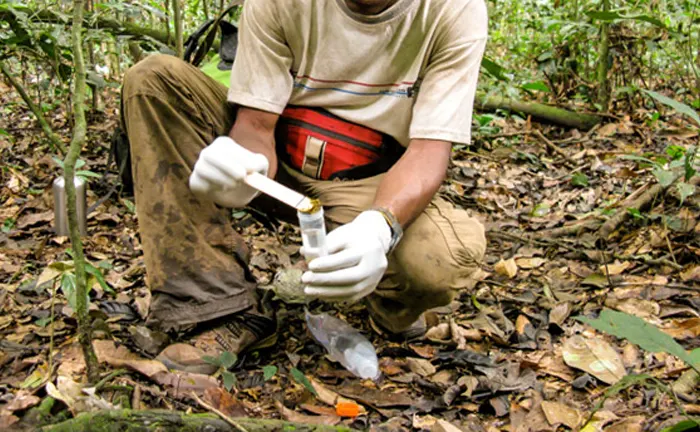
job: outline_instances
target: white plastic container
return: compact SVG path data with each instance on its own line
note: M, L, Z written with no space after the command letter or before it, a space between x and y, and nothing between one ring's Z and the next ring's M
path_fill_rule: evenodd
M297 213L302 236L304 255L308 262L316 258L327 255L326 236L326 232L323 208L319 206L312 212L307 213L299 211Z
M331 359L340 363L349 371L360 378L375 380L379 378L380 373L376 351L370 341L350 325L339 319L325 313L313 315L307 309L305 314L308 327L314 337L328 352Z

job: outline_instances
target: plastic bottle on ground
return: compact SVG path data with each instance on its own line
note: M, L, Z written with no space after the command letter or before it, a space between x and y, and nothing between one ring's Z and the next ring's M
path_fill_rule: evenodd
M317 341L326 348L331 359L339 362L349 371L360 378L376 380L380 374L376 351L370 341L358 331L345 322L326 313L312 314L306 309L306 319L309 330Z

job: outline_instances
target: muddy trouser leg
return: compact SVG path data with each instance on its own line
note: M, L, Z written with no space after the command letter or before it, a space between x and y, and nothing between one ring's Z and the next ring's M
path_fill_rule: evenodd
M470 217L467 210L457 209L443 199L435 198L410 226L406 229L402 240L389 258L388 268L376 291L367 298L367 304L373 319L386 329L396 333L405 330L419 318L422 313L429 309L449 304L458 291L473 288L476 282L474 278L485 253L486 243L483 225L475 218ZM293 176L306 193L320 199L323 205L329 229L348 223L361 212L371 207L379 184L383 176L354 181L318 181L285 167L286 172Z
M122 95L124 125L130 142L136 209L149 286L153 295L147 323L166 331L184 329L196 324L248 309L256 304L255 284L248 270L249 251L242 237L233 230L230 223L230 210L221 208L210 202L198 200L189 190L188 179L200 151L218 136L227 135L235 119L235 110L226 101L226 88L186 62L171 56L153 55L131 68L125 76Z

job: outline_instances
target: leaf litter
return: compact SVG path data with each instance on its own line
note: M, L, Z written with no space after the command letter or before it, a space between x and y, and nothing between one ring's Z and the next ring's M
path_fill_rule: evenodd
M487 431L584 430L657 430L682 419L672 396L656 391L650 413L647 387L635 385L614 396L605 392L629 375L647 374L667 386L687 389L678 402L690 412L697 406L696 382L677 383L691 371L681 359L694 361L700 333L698 194L669 191L641 210L626 207L657 182L651 167L620 157L621 151L662 156L669 144L688 150L696 135L665 135L644 125L644 114L620 122L611 122L590 134L508 119L495 119L501 135L489 136L475 132L475 144L468 150L458 148L440 196L457 206L469 208L486 226L490 246L474 287L461 291L451 306L436 311L426 338L408 344L396 343L373 331L361 306L339 309L312 302L309 307L334 313L369 335L379 354L382 377L377 381L360 381L329 360L305 330L298 279L304 265L298 253L299 233L295 226L239 211L233 224L251 243L251 272L274 303L282 336L276 348L243 355L232 372L236 380L231 391L225 390L221 377L174 373L152 358L168 340L143 326L150 302L132 197L124 195L101 204L88 222L90 235L85 238L87 258L103 275L110 294L96 279L91 294L91 315L96 323L96 347L107 379L98 386L86 387L84 364L76 341L75 318L59 282L69 260L69 241L52 236L51 180L59 173L54 165L38 156L39 137L17 128L12 147L0 147L2 165L11 167L0 183L1 222L0 260L0 430L21 423L49 395L61 402L58 408L72 413L117 407L158 408L202 411L193 396L229 416L251 416L376 430ZM104 112L91 120L85 159L93 171L102 172L107 162L109 135L117 120L116 100L112 95ZM629 342L617 337L609 317L623 312L644 322ZM88 203L93 204L116 180L113 172L91 182ZM603 238L596 226L618 211L631 215ZM566 159L539 144L533 130L539 131L570 157ZM340 417L335 409L339 403L359 405L358 417ZM2 122L28 123L19 105ZM66 126L57 131L68 137Z

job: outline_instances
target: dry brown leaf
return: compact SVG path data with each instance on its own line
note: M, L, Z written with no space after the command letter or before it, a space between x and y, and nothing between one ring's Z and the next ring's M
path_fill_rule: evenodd
M426 339L435 342L440 342L449 341L451 332L450 333L450 328L448 323L442 323L437 326L430 328L426 333Z
M615 263L605 265L605 263L599 267L599 271L603 274L608 274L612 276L620 275L628 269L634 265L628 261L620 262L616 261Z
M241 402L237 399L228 391L222 388L216 387L218 388L209 388L205 390L203 399L208 404L229 417L246 417L248 414Z
M8 404L3 407L7 412L21 411L39 404L41 399L25 390L20 390Z
M407 358L407 364L410 370L415 373L423 377L426 377L432 375L436 372L435 366L429 361L425 359L417 358Z
M644 319L656 321L661 309L658 303L653 301L636 298L630 298L619 300L610 297L605 300L605 305L609 307L638 317Z
M438 372L431 377L431 381L435 383L440 384L446 387L455 383L456 379L456 371L452 370L445 369Z
M401 364L394 359L390 357L382 357L379 362L380 369L383 374L387 376L393 376L398 375L404 372Z
M572 304L567 302L563 302L557 304L550 312L549 316L549 320L550 324L554 324L561 327L571 313L572 309Z
M288 421L305 424L322 425L327 425L332 426L338 424L342 419L338 416L330 416L326 415L314 416L305 415L294 411L285 407L280 401L275 401L275 405L284 419Z
M623 420L615 423L605 428L605 432L642 432L644 428L643 427L646 420L645 416L634 416L623 419Z
M46 223L53 220L54 216L53 210L49 210L49 211L24 215L19 218L16 225L18 229L22 230L36 225L42 223Z
M332 407L335 407L337 403L341 402L346 403L356 403L355 401L344 397L326 387L318 381L308 375L307 377L313 387L317 393L317 398L322 402ZM366 412L364 408L360 404L360 412Z
M587 339L579 335L575 335L564 342L563 348L563 358L566 364L571 367L579 369L589 373L607 384L614 384L627 374L620 356L614 348L608 343L601 339Z
M431 427L430 432L463 432L462 429L445 420L440 419Z
M415 430L429 430L437 423L438 419L430 415L420 416L414 414L412 421L412 425Z
M572 429L576 429L583 420L582 415L577 409L573 408L568 404L553 402L543 401L541 405L543 411L549 423L554 426L562 424Z
M681 278L684 282L694 281L692 282L700 282L700 265L696 265L690 267L679 274Z
M679 320L671 320L669 326L661 329L666 333L673 337L673 338L682 340L700 337L700 318L689 318L691 319Z
M515 259L512 258L508 260L502 260L497 263L494 267L495 272L501 275L506 276L512 279L517 275L518 271L518 266L516 263Z
M408 346L417 354L422 358L431 359L435 356L438 350L435 346L427 345L418 345L412 344Z
M21 420L19 418L13 415L4 413L0 413L0 430L10 430L10 427L15 424Z
M542 266L546 261L545 259L536 257L534 258L516 258L515 262L518 268L529 270L538 268Z

